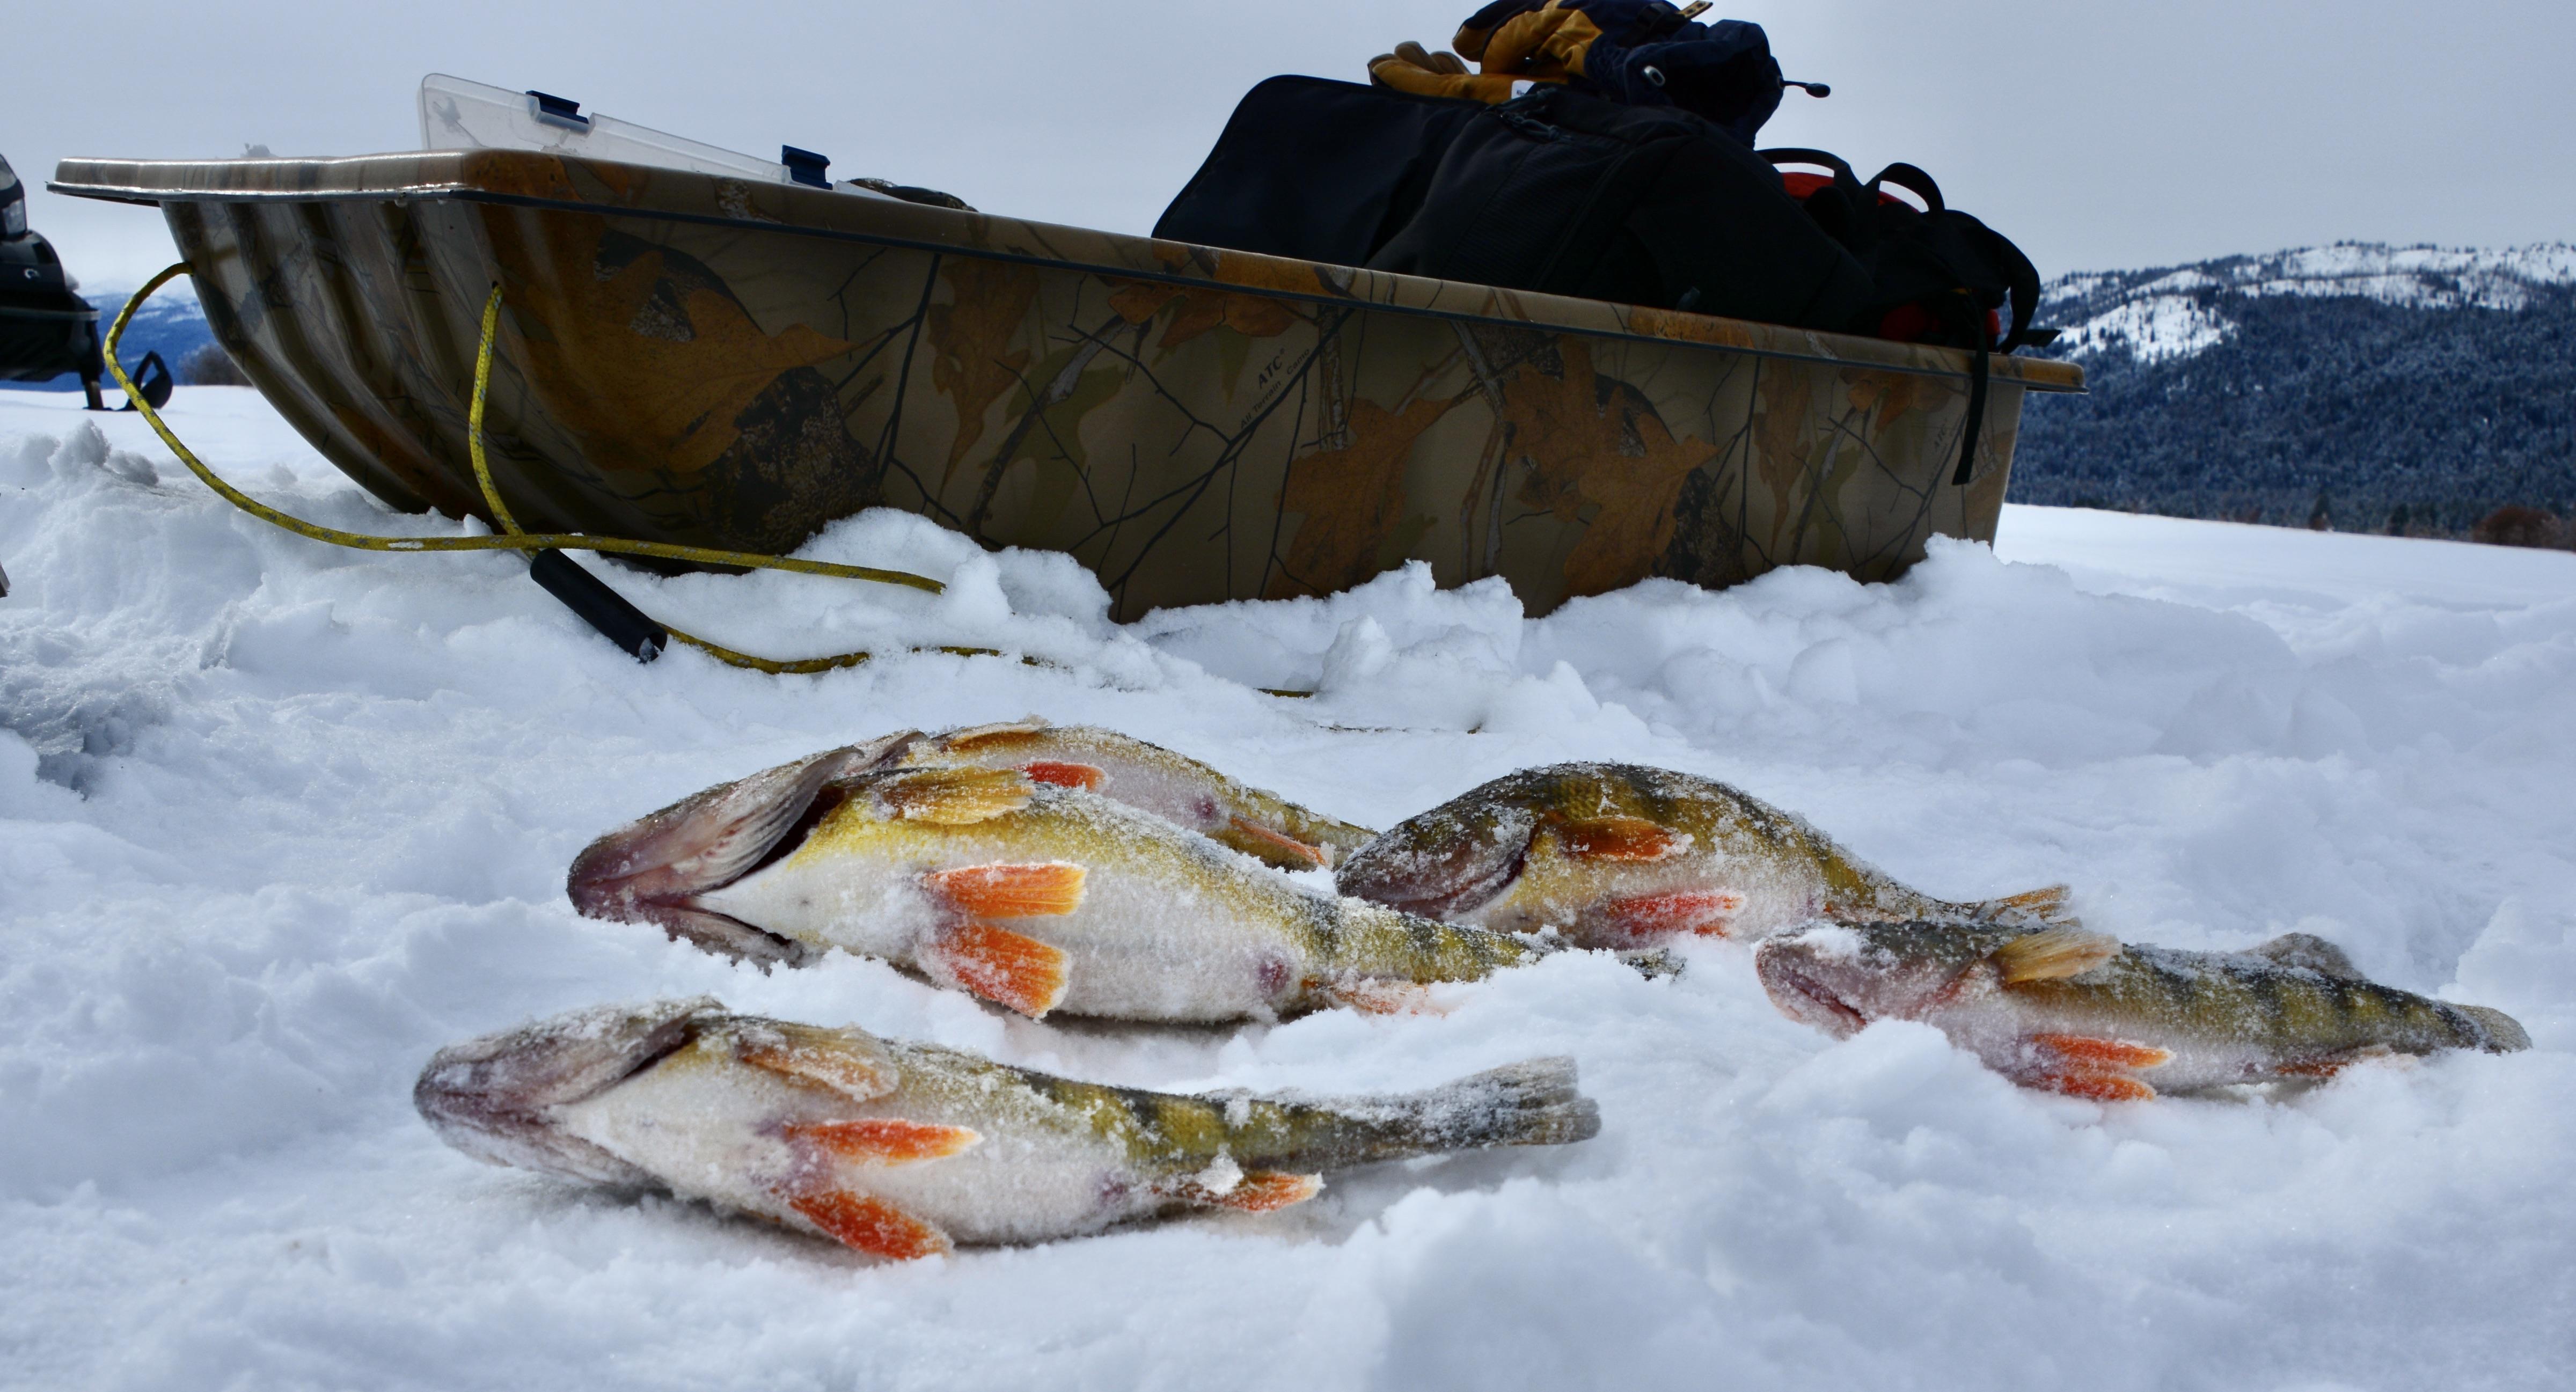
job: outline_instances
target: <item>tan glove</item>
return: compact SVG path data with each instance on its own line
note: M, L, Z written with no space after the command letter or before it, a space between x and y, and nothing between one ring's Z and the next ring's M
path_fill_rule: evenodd
M1562 7L1562 0L1546 0L1546 4L1520 11L1487 28L1476 27L1476 21L1487 17L1492 7L1474 17L1459 30L1453 41L1459 54L1479 61L1482 74L1534 81L1559 82L1584 73L1583 61L1592 43L1602 37L1600 28L1583 12Z
M1407 41L1398 45L1394 52L1374 58L1368 65L1372 80L1378 85L1419 96L1470 99L1491 104L1509 100L1515 78L1473 75L1458 55L1448 52L1428 52L1417 42Z

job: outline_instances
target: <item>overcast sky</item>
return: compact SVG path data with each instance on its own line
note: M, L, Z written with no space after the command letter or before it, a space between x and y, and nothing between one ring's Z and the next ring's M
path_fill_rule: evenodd
M47 196L40 186L63 156L220 157L260 142L283 154L350 154L417 148L417 80L428 71L571 96L590 109L764 156L789 142L831 155L835 177L874 175L945 188L990 211L1141 233L1193 170L1244 88L1279 71L1363 79L1365 60L1407 37L1444 47L1470 0L1222 4L1151 1L679 5L652 0L453 0L430 4L130 0L109 8L29 1L14 8L0 88L0 150L36 188L30 217L93 286L129 285L174 256L156 212ZM2022 244L2045 273L2165 264L2345 239L2497 246L2576 237L2576 8L2561 0L2457 0L2447 5L2292 0L1987 0L1809 0L1724 5L1716 13L1763 22L1789 75L1835 85L1822 103L1791 93L1763 142L1834 148L1864 172L1900 158L1929 168L1951 197Z

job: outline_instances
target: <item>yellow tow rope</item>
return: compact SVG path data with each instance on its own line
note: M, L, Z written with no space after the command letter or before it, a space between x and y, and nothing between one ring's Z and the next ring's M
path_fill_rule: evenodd
M936 594L945 590L940 581L901 571L575 533L533 534L522 532L500 497L486 463L481 430L502 294L496 284L485 306L469 422L469 452L481 493L502 532L485 537L390 537L343 531L314 524L274 509L239 491L204 465L176 436L134 384L117 357L118 344L138 306L169 280L194 268L182 260L148 280L119 313L104 341L105 366L155 433L201 481L236 507L283 529L311 539L353 549L404 552L509 550L529 553L566 549L647 556L677 561L812 574L906 586ZM870 660L871 654L862 650L813 659L778 661L741 653L663 624L670 636L728 664L774 674L808 674L846 667ZM1001 655L990 648L941 646L934 650L957 655Z

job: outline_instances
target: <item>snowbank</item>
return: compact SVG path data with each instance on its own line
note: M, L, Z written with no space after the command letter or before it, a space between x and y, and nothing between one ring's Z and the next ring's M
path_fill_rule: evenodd
M909 516L855 518L807 552L956 577L945 597L780 576L614 581L671 621L776 655L956 642L1000 646L1048 663L903 654L821 678L762 678L680 651L642 669L579 627L504 557L367 556L317 547L230 511L184 474L130 416L96 421L57 396L0 402L0 886L0 1380L30 1386L1266 1387L1869 1386L2099 1388L2550 1385L2576 1360L2576 796L2576 556L2011 508L2000 553L1954 544L1891 587L1794 570L1721 594L1655 582L1529 622L1498 585L1440 593L1409 571L1328 600L1212 607L1111 627L1099 589L1061 557L978 550ZM600 829L718 780L854 737L1034 713L1128 729L1331 812L1382 825L1516 766L1568 758L1645 760L1718 776L1807 815L1897 876L1957 899L2068 880L2094 926L2179 947L2240 947L2293 927L2335 938L2380 979L2513 1011L2534 1051L2361 1068L2303 1095L2103 1107L2016 1090L1921 1026L1881 1025L1838 1045L1771 1009L1737 946L1700 943L1678 981L1565 958L1458 993L1454 1013L1201 1033L1028 1025L853 958L769 977L568 909L563 867ZM1314 1204L887 1269L694 1206L586 1191L465 1161L412 1115L408 1085L437 1045L567 1006L706 991L739 1008L969 1046L1016 1062L1153 1087L1414 1088L1534 1053L1574 1054L1606 1125L1588 1145L1393 1166L1342 1177ZM430 531L453 524L382 513L243 390L186 389L174 423L253 492L335 525Z

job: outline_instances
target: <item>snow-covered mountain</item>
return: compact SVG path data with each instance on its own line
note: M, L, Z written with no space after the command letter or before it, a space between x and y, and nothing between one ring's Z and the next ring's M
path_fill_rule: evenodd
M2034 399L2027 410L2012 492L2016 501L2111 507L2173 515L2459 535L2507 503L2566 513L2576 494L2576 244L2558 243L2485 251L2349 243L2145 270L2072 274L2048 286L2039 321L2066 329L2053 352L2087 365L2090 397Z
M2259 256L2235 256L2174 269L2073 274L2049 284L2042 303L2042 321L2064 325L2060 351L2078 355L2118 354L2149 363L2195 354L2226 339L2237 327L2219 306L2227 297L2364 298L2402 308L2524 310L2550 290L2576 283L2576 244L2552 243L2495 251L2342 243Z

